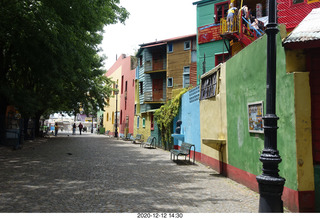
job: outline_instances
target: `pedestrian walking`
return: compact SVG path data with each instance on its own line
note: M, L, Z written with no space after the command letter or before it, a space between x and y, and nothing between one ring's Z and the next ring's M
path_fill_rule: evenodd
M76 124L74 122L73 127L73 135L75 135L76 129Z
M57 136L58 132L58 127L59 129L57 122L55 124L55 136Z
M78 127L79 127L80 135L81 135L83 127L84 126L80 123Z

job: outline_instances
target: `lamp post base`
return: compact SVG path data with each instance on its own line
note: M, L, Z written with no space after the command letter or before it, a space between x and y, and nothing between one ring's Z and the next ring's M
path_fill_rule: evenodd
M262 213L272 213L270 212L279 213L283 213L283 202L281 198L282 195L285 182L285 179L281 177L276 177L265 175L260 175L256 177L256 178L259 184L259 191L260 195L259 206L259 212Z

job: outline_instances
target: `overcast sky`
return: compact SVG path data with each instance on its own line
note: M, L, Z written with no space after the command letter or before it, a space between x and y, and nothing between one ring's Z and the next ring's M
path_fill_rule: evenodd
M105 61L105 69L108 70L113 65L116 60L116 55L120 56L123 53L127 55L134 55L138 49L140 44L186 35L192 34L196 34L196 6L191 3L198 1L196 0L120 0L120 5L126 8L130 14L129 19L126 20L125 25L121 24L110 25L105 27L104 39L101 46L103 50L102 54L106 55L108 57Z

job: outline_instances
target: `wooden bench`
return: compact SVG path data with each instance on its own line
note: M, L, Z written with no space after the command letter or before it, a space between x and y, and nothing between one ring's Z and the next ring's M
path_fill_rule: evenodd
M149 136L146 142L142 142L140 145L140 147L152 147L156 148L155 143L155 137L150 136L150 138Z
M140 143L140 145L143 141L143 135L141 134L137 134L135 138L133 139L133 143Z
M179 155L185 156L185 161L186 159L186 158L189 154L189 161L190 163L191 150L192 146L194 148L193 155L193 165L195 161L195 146L192 144L188 144L190 143L183 142L180 148L180 150L172 149L170 151L170 158L172 161L172 154L174 158L174 160L176 155L177 157L176 161L177 160L178 160Z

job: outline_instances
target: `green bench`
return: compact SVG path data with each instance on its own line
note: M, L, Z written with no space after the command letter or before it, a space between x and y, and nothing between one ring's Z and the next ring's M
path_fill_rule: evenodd
M142 142L140 145L140 147L152 147L156 148L155 144L155 140L156 138L151 136L149 137L148 138L146 142Z
M135 138L133 139L133 143L140 143L140 145L143 141L143 135L141 134L137 134Z
M193 155L193 165L195 161L195 146L192 144L188 144L190 143L183 142L179 150L175 149L171 149L170 152L170 158L172 161L172 156L173 154L173 158L174 160L176 155L177 157L176 161L177 160L179 159L179 155L185 156L185 161L186 159L186 157L189 156L189 161L190 163L191 150L192 146L194 148Z
M132 134L128 133L125 138L124 136L123 139L123 140L127 141L131 140Z

